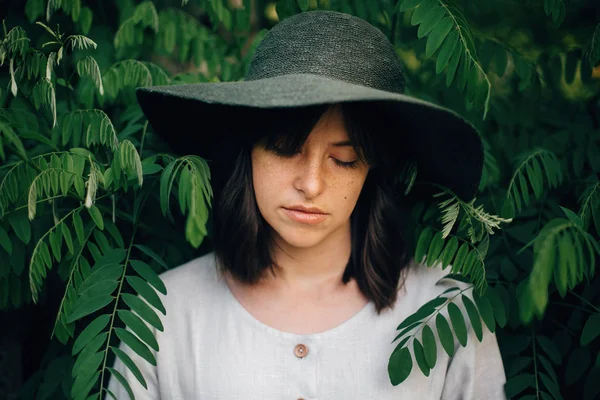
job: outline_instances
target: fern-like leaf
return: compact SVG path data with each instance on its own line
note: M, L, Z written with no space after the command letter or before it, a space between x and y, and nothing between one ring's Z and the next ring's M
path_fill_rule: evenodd
M436 330L442 347L449 357L454 356L454 346L455 338L463 346L467 345L468 332L469 328L474 330L479 341L483 340L481 317L493 331L495 326L494 309L487 297L473 296L474 302L467 293L473 286L467 286L462 288L454 286L449 288L433 299L424 304L416 311L401 322L397 328L398 333L392 343L399 340L392 354L398 354L412 346L416 347L413 355L422 373L427 376L436 365L437 353L437 343L432 330ZM402 382L408 377L410 371L400 365L408 361L390 357L388 371L391 382L396 385ZM459 296L470 323L468 328L466 319L458 301ZM449 329L451 324L454 330Z
M121 170L126 173L127 177L136 177L140 187L143 183L142 166L139 154L133 144L128 140L122 140L119 145L116 156Z
M23 58L29 49L29 44L30 40L27 36L26 32L23 28L19 26L15 26L8 32L4 40L1 47L6 48L5 58ZM0 65L3 65L3 60L0 60Z
M106 146L113 151L117 149L118 145L118 138L113 123L105 112L99 109L93 109L89 110L76 110L64 115L58 127L61 131L63 147L69 143L78 148L82 142L88 147L95 145L102 145Z
M67 37L65 41L65 47L68 47L70 45L72 50L78 49L83 50L90 49L96 49L97 45L94 41L87 37L83 35L72 35Z
M98 65L95 59L91 56L87 56L83 59L77 63L77 71L80 77L86 77L90 78L98 89L100 95L103 96L104 94L104 90L101 73Z
M112 65L103 77L105 92L108 98L114 100L122 90L128 87L132 87L149 86L153 84L152 79L152 74L145 63L135 60L123 60Z
M564 20L566 13L566 8L563 0L544 0L544 11L547 16L551 16L553 21L556 26L560 26Z
M500 169L498 165L498 162L493 154L487 141L483 138L482 138L484 145L484 165L480 182L480 185L478 189L480 193L487 187L491 186L497 183L499 179L500 175Z
M596 231L600 236L600 182L596 182L586 188L586 189L579 198L579 202L581 205L579 215L585 226L587 227L589 223L590 217L593 217L595 228L596 226Z
M179 200L182 213L188 213L188 217L186 225L186 238L194 247L198 247L207 234L206 225L208 216L208 212L213 194L212 189L209 183L210 177L210 172L205 160L196 156L184 156L170 163L163 171L161 175L160 190L160 204L164 215L169 214L169 202L171 190L176 178L179 176Z
M562 293L582 281L584 276L591 277L595 271L595 259L600 253L600 246L594 238L588 233L578 223L566 218L555 218L545 225L535 240L533 249L534 255L534 262L532 271L527 281L526 289L521 295L521 317L525 322L529 322L535 314L539 317L543 316L548 300L548 289L553 277L556 285Z
M411 18L411 25L419 25L418 37L427 37L425 52L427 57L431 57L439 49L436 70L438 74L446 67L446 85L450 85L456 76L458 87L461 93L467 88L467 107L483 108L483 118L485 119L489 110L491 94L491 83L483 69L477 55L471 29L461 9L451 0L405 0L398 5L401 12L417 7Z
M33 303L37 303L39 293L42 287L44 279L46 275L46 270L52 269L53 263L52 257L53 255L56 262L61 260L60 250L53 249L52 255L51 254L45 241L53 233L58 234L62 236L62 228L61 224L74 213L79 210L76 208L68 213L46 232L41 237L36 244L32 253L29 264L29 282Z
M419 263L423 262L423 257L425 257L424 264L430 267L441 264L443 270L451 265L453 274L460 274L473 283L478 292L483 293L487 284L485 266L485 259L489 242L489 236L486 235L485 239L476 246L453 235L448 241L443 240L441 230L434 234L431 228L427 227L421 233L418 238L414 258Z
M159 17L154 4L150 1L145 1L136 6L131 17L125 20L119 27L115 35L114 42L114 46L116 51L121 54L128 48L142 44L143 40L143 30L146 28L151 28L155 33L159 31Z
M49 22L53 14L56 10L60 9L62 0L48 0L46 11L46 21Z
M485 233L490 234L494 234L494 229L499 229L501 223L509 223L513 220L510 218L505 218L490 214L484 210L483 205L475 206L476 198L467 203L449 192L445 191L434 195L434 198L446 196L451 196L437 205L442 209L443 216L442 216L444 239L448 236L457 220L458 216L457 206L465 212L465 218L467 218L467 222L472 229L469 233L470 238L472 243L476 243L483 239Z
M453 198L451 198L439 204L439 207L442 208L442 221L443 226L442 237L444 239L448 237L452 229L458 218L459 213L460 209L460 203Z
M537 149L529 153L520 156L520 161L510 181L507 192L507 199L513 207L519 211L530 203L529 186L538 200L541 197L545 189L545 184L550 188L559 186L562 182L562 174L561 165L554 153L544 149ZM544 178L545 174L546 180Z
M85 200L85 207L89 209L93 207L95 202L96 196L97 191L100 183L104 183L104 179L102 174L97 170L97 168L90 158L90 171L85 185L87 189Z

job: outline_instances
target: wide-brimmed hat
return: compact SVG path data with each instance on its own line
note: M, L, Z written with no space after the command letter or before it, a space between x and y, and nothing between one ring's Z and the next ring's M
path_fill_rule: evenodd
M300 107L349 102L377 102L384 113L390 117L384 131L377 133L389 139L396 137L400 146L407 147L417 167L418 179L438 184L449 189L464 200L471 200L476 194L481 177L483 164L483 148L481 139L475 128L457 113L429 102L404 94L405 78L401 62L392 44L380 30L364 20L354 16L334 11L317 10L299 13L280 22L267 32L253 55L244 80L232 82L216 82L144 87L136 89L137 99L152 128L176 154L193 154L211 158L213 149L234 135L243 135L243 122L253 118L260 118L261 110Z

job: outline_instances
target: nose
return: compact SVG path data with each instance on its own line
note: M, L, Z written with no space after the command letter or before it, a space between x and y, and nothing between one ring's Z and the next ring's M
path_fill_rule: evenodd
M294 187L298 190L302 192L307 199L311 199L316 197L321 194L325 186L324 174L322 162L315 157L309 159L308 157L302 157L297 166L297 172L294 183Z

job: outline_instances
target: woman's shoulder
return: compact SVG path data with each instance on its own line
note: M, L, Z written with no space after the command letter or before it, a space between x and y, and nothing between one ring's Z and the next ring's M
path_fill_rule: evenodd
M165 271L159 275L167 290L167 294L166 299L173 301L183 301L188 302L199 297L213 295L219 288L219 277L217 273L216 264L214 253L212 252L190 260L182 264Z

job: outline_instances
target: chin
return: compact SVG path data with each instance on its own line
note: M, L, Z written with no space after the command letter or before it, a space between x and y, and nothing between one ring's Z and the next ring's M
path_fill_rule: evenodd
M278 236L279 236L282 242L289 246L296 248L302 249L306 249L314 247L322 243L325 238L321 233L310 233L297 231L292 233L286 232L279 232Z

